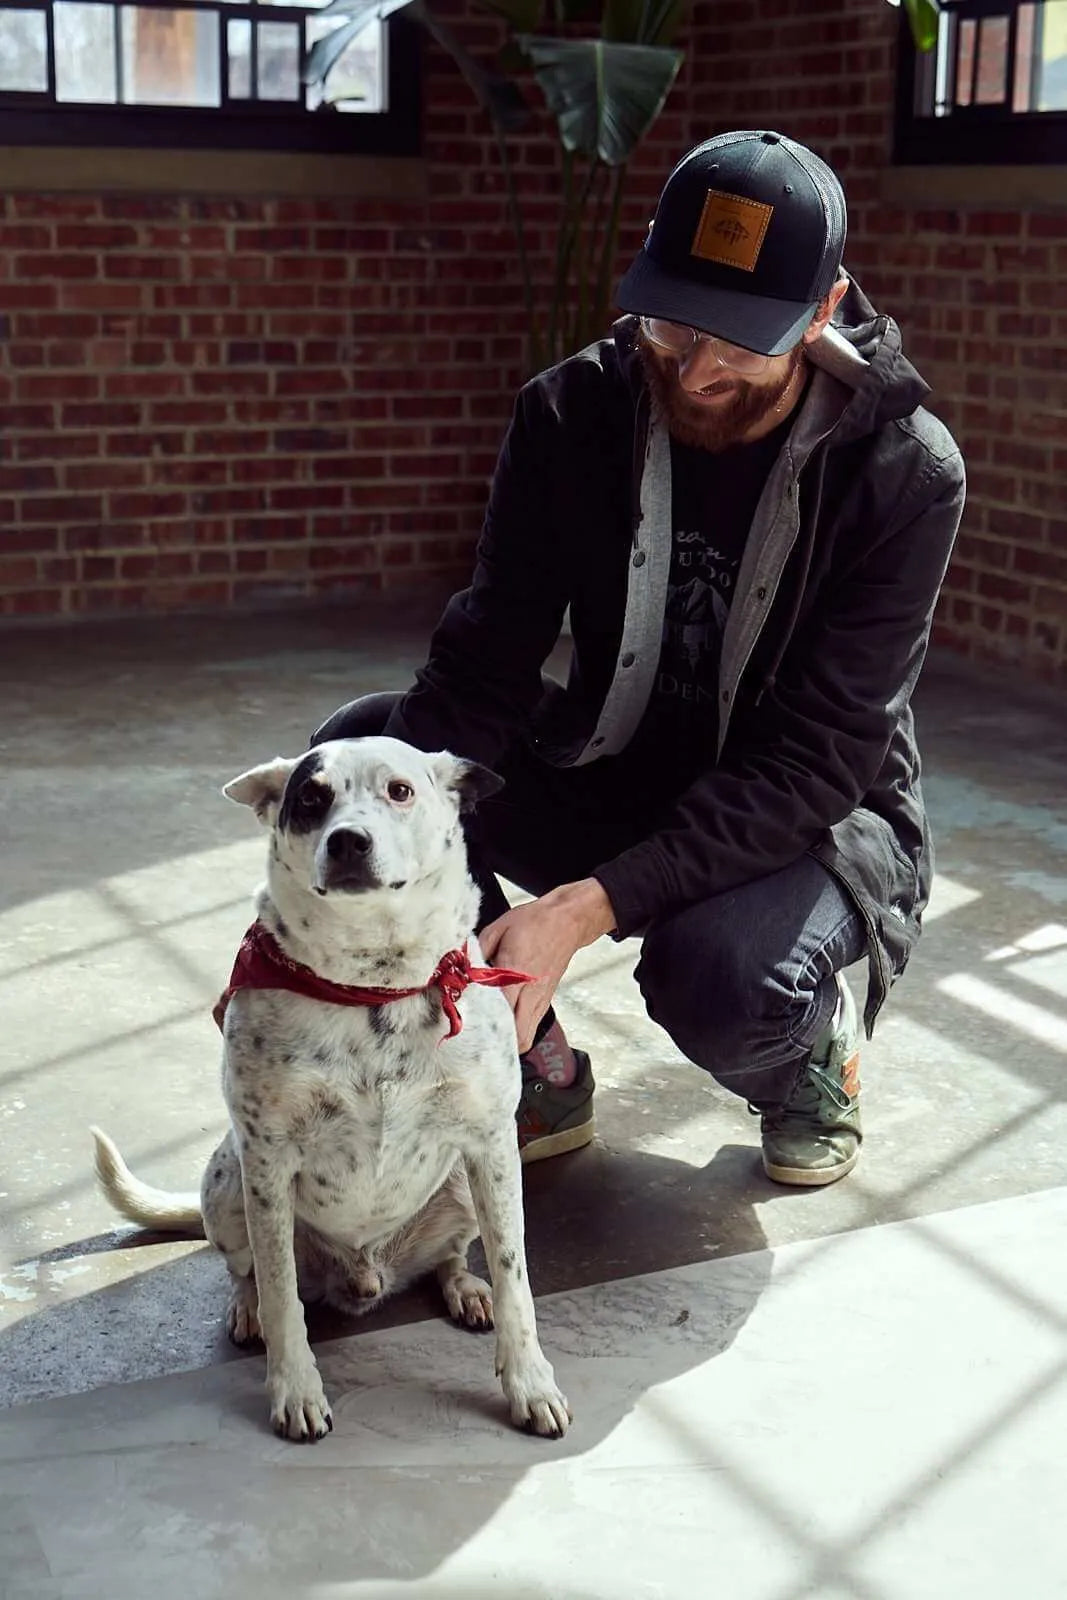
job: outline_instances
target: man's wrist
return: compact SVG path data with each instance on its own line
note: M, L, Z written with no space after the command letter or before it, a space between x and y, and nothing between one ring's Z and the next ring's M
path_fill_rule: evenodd
M550 900L561 909L565 909L575 922L582 946L593 943L598 937L614 932L616 925L615 913L606 891L597 879L592 877L562 885L544 898Z

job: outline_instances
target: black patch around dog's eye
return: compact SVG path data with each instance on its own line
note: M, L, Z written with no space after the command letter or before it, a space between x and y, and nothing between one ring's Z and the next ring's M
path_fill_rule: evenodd
M314 831L322 824L334 801L334 793L329 784L321 780L319 776L323 771L323 761L319 752L313 751L296 766L287 783L278 820L278 830L292 834L300 834Z

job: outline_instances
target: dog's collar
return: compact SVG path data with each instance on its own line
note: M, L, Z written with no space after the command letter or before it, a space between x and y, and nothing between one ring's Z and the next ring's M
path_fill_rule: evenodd
M499 988L534 981L529 975L503 968L471 967L467 946L445 953L425 985L401 989L360 987L335 983L318 975L312 968L288 958L266 926L258 921L251 926L242 940L228 985L213 1009L213 1017L221 1031L228 1002L236 991L243 988L281 989L336 1005L371 1007L437 990L450 1028L445 1038L455 1037L463 1026L457 1002L470 983Z

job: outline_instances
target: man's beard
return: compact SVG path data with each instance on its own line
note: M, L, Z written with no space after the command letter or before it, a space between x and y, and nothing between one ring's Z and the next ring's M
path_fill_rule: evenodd
M660 360L641 336L638 350L650 389L666 417L671 435L682 444L718 453L741 442L748 433L775 410L794 381L804 358L801 345L793 351L787 368L781 380L771 385L750 383L726 373L708 388L731 387L734 391L733 398L710 410L690 398L681 386L673 363Z

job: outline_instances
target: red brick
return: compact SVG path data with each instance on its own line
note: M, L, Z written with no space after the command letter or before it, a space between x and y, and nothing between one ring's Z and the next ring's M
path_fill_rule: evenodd
M190 376L190 387L193 394L210 396L221 395L267 395L270 390L270 375L265 371L245 369L231 372L223 370L209 371L193 371Z
M23 587L38 583L38 560L31 556L8 557L0 556L0 587Z
M1065 585L1065 609L1067 609L1067 555L1060 555L1052 552L1019 547L1014 551L1014 571L1030 576L1038 577L1050 582Z
M188 510L188 501L184 493L143 492L115 493L109 496L109 514L119 520L141 521L157 517L179 516Z
M44 252L16 256L14 262L14 276L30 279L82 279L98 277L98 263L95 257L73 253Z
M106 283L63 283L60 292L60 302L63 306L75 309L95 309L100 310L137 309L144 303L144 292L138 283Z
M1036 211L1029 214L1028 225L1029 237L1041 239L1067 239L1067 216L1061 212L1053 212L1045 213Z
M133 225L87 222L72 224L59 224L56 229L56 245L59 250L97 250L136 244L138 236L137 230Z
M152 428L129 432L114 433L106 435L105 444L106 454L110 457L164 457L187 453L186 436L180 432L164 432Z
M53 242L51 229L47 226L30 224L6 224L0 224L0 250L6 251L19 250L48 250Z
M145 466L140 463L104 461L66 465L64 469L64 485L69 490L115 488L141 484L145 481Z
M111 401L64 405L61 412L62 428L125 428L137 426L141 421L141 409L137 406Z
M42 498L29 498L22 501L20 513L21 519L27 522L45 522L66 523L99 518L102 512L103 502L99 496L77 495L56 495Z
M969 235L1008 237L1022 234L1023 222L1022 214L1018 212L970 212L965 218L965 231Z

